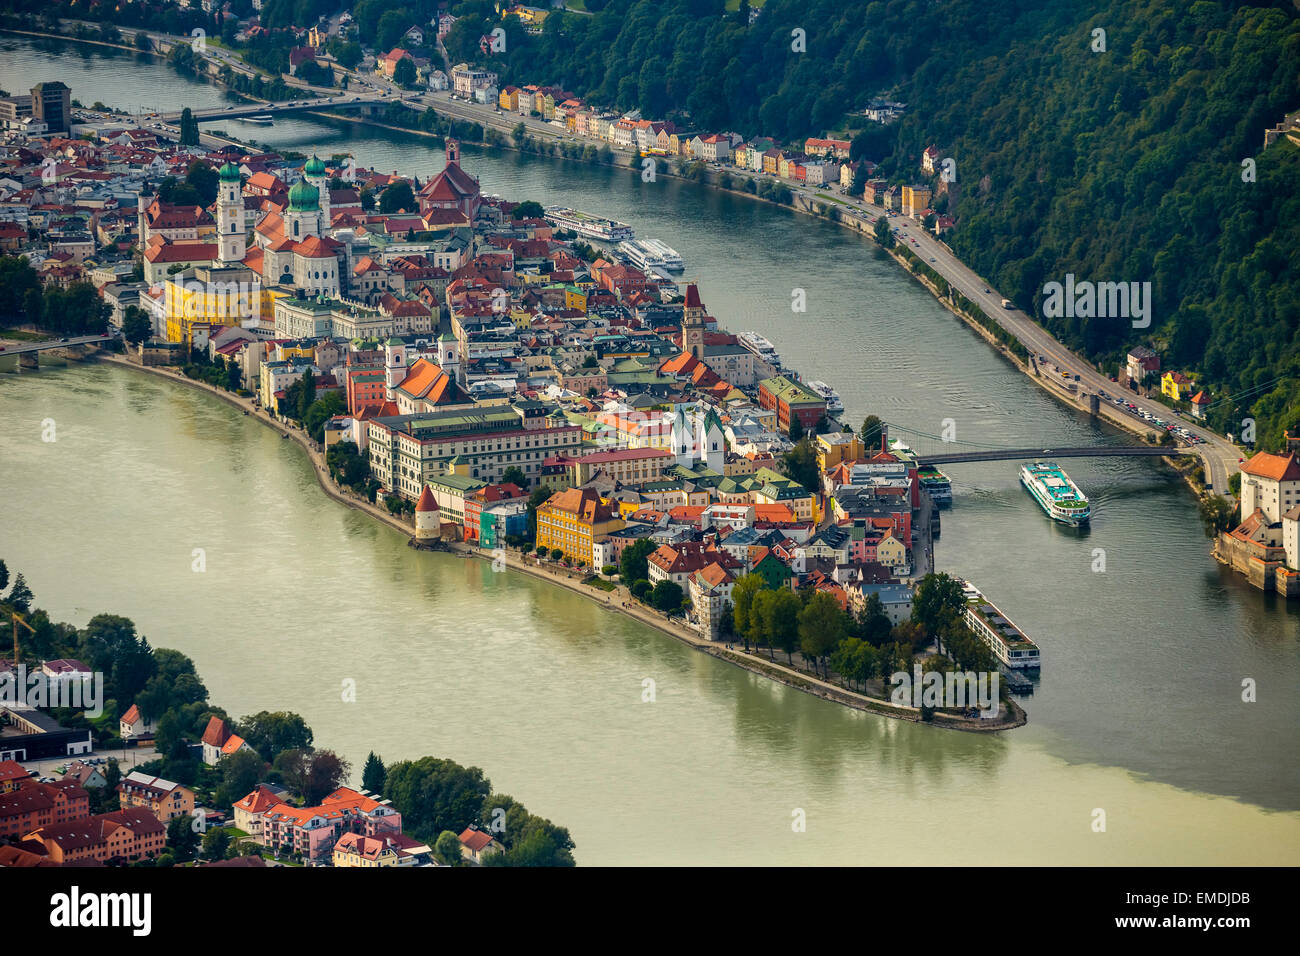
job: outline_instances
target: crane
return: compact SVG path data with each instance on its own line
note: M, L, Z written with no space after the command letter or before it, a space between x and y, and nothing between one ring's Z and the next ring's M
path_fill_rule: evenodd
M11 616L13 624L13 639L14 657L13 662L16 669L19 664L19 632L18 628L20 624L35 636L36 630L30 625L15 611L11 611Z

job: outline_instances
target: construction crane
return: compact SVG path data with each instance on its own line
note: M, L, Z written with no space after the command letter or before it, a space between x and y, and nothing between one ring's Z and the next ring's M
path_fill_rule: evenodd
M13 664L16 669L19 664L19 632L18 628L20 624L32 634L36 634L35 629L30 625L15 611L11 611L11 615L13 623L13 645L14 653Z

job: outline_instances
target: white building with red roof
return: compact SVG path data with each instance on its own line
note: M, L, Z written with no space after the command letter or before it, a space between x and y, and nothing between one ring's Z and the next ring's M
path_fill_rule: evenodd
M209 721L202 738L203 761L206 765L215 766L222 758L243 749L253 749L243 738L233 733L223 718L212 716Z
M1300 503L1300 465L1294 452L1283 455L1259 452L1242 465L1240 494L1242 518L1247 518L1257 510L1261 511L1269 525L1276 524L1282 520L1282 516Z

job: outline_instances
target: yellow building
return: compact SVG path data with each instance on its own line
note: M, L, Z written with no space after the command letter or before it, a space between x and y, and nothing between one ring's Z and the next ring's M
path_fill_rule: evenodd
M1166 396L1178 401L1184 400L1190 396L1195 385L1189 377L1180 372L1164 372L1161 381L1161 393Z
M593 545L596 538L622 530L626 523L591 489L571 488L553 495L537 509L537 545L553 550L558 548L567 559L592 564Z
M826 474L844 461L855 461L866 457L864 447L858 435L854 433L834 432L816 436L816 449L820 474Z
M402 865L401 858L395 849L380 838L366 836L353 832L345 832L335 843L332 854L332 863L334 867L365 867L372 868Z
M274 301L284 292L277 292L261 284L259 276L245 267L200 266L174 275L164 282L165 334L168 342L192 343L194 323L206 323L227 326L238 326L249 320L274 321Z
M923 211L929 207L931 200L931 191L928 186L920 185L903 185L902 190L902 211L904 215L911 217L919 216Z
M587 310L587 304L588 296L586 291L576 286L565 286L565 297L566 309L579 311L585 314Z
M517 112L519 108L519 90L515 87L508 87L500 91L498 99L498 104L501 109Z

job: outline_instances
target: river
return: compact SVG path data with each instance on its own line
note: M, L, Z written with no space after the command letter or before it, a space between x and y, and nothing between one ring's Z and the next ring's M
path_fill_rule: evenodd
M1189 494L1173 474L1144 459L1072 460L1068 470L1095 502L1092 529L1080 535L1052 525L1017 484L1013 462L951 467L956 499L936 548L939 568L970 577L1043 647L1045 667L1024 728L995 738L939 731L848 711L747 674L545 583L493 573L482 563L409 551L400 536L325 498L300 451L211 397L119 368L81 367L0 378L0 485L6 501L0 555L28 576L42 607L75 624L108 609L131 616L156 646L174 646L193 656L216 701L236 715L267 708L302 712L321 742L360 764L371 748L390 760L431 753L482 766L497 786L573 831L580 863L1236 863L1300 861L1300 760L1296 760L1298 611L1247 586L1212 562ZM836 386L853 422L870 412L913 432L938 435L948 418L962 441L1014 446L1121 442L1125 437L1055 403L959 323L891 262L877 260L869 242L828 223L689 183L549 159L466 149L463 163L490 193L569 204L621 219L679 249L711 312L729 329L757 328L804 374ZM52 51L10 36L0 40L0 86L12 91L61 77L79 98L131 109L157 105L156 90L176 90L175 106L217 105L223 94L207 84L183 82L157 61L66 46ZM352 153L360 164L429 176L444 157L425 140L351 124L295 120L228 131L282 148ZM40 442L42 419L56 419L58 442ZM341 681L358 680L358 702L341 702ZM1258 680L1258 703L1241 702L1241 682ZM641 703L642 678L657 681L657 702ZM792 290L807 291L808 312L791 312ZM794 809L808 811L807 833L791 832ZM191 572L193 548L205 548L207 572ZM1092 833L1092 812L1107 811L1107 833Z

